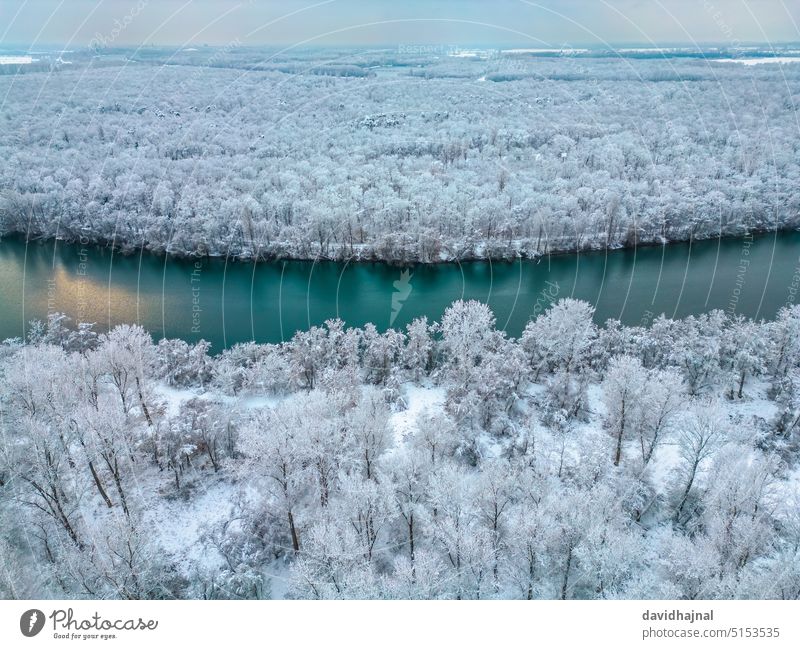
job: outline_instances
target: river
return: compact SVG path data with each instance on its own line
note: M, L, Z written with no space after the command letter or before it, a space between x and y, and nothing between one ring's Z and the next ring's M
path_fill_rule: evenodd
M277 342L289 339L294 332L338 316L354 327L373 321L379 329L402 327L422 314L436 321L451 302L461 298L487 301L496 315L498 327L517 337L527 321L555 300L569 296L586 300L595 305L598 324L615 317L627 324L647 324L660 313L677 318L717 308L759 319L772 319L779 308L800 298L800 231L749 238L714 240L594 253L569 254L512 262L476 262L414 266L406 269L381 263L289 261L234 262L221 259L183 259L150 255L121 256L106 248L56 242L29 242L13 237L0 240L0 339L22 336L30 319L43 318L50 312L64 312L75 321L94 322L100 332L120 323L140 323L156 337L179 337L189 341L210 340L214 352L242 341Z

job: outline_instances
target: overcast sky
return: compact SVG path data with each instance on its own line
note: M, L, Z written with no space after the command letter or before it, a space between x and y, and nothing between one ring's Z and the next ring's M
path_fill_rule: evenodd
M410 44L459 45L474 44L497 45L561 46L565 44L710 42L734 45L747 42L783 42L800 40L800 0L329 0L0 0L0 44L67 44L82 46L99 37L116 45L143 44L298 44L320 45L341 44L369 45Z

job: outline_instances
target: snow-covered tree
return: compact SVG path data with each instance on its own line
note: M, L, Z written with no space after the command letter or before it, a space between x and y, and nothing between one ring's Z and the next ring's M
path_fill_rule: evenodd
M593 342L597 335L597 329L593 322L594 308L586 302L566 297L553 305L545 312L527 325L521 337L521 342L536 377L543 371L550 372L560 369L566 373L577 372L588 359Z
M678 469L675 485L675 519L680 522L684 520L688 506L698 488L699 477L704 465L718 447L725 443L729 432L729 421L721 405L717 402L707 400L695 401L686 417L677 427L677 441L681 461Z
M604 399L607 411L606 424L609 431L614 440L614 465L619 465L622 457L623 442L639 434L642 424L642 412L641 393L647 378L647 372L638 359L623 355L611 362L603 382Z

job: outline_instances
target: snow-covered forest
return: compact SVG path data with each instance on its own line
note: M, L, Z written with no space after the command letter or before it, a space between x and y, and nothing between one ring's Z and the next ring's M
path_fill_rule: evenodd
M465 258L532 256L548 251L597 248L798 226L800 202L800 157L796 112L800 99L800 64L745 65L696 56L548 55L519 51L472 53L416 50L279 52L228 47L170 51L147 49L74 53L69 64L24 66L0 77L0 96L5 97L0 126L0 233L21 232L32 236L115 243L120 248L236 256L315 257L434 261Z
M785 308L770 324L729 317L720 311L683 320L656 319L649 328L593 325L590 304L566 298L531 322L517 341L497 330L491 310L479 302L455 302L436 325L419 319L402 331L355 330L333 320L278 346L243 344L211 357L207 345L152 339L137 326L122 326L97 336L88 325L69 329L58 315L31 325L29 340L0 344L0 558L0 597L203 598L795 598L800 597L800 307Z

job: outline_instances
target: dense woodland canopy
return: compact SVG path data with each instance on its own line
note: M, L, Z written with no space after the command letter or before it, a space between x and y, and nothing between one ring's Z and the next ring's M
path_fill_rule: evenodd
M785 308L773 323L756 323L718 311L684 320L656 319L651 327L594 326L589 304L566 298L532 321L518 341L497 330L489 307L477 302L455 302L436 325L418 319L403 331L348 328L339 320L309 330L280 345L243 344L210 357L207 345L165 339L155 344L139 326L122 326L98 336L89 325L68 329L60 316L32 324L28 341L10 340L0 346L0 597L191 598L798 598L800 591L800 307Z
M455 258L532 256L546 251L613 246L797 226L800 203L800 165L797 108L800 103L800 64L744 65L692 57L644 58L549 56L508 53L474 57L409 51L276 53L233 47L176 52L144 50L75 55L74 64L0 75L0 156L0 233L21 232L36 236L107 242L129 249L244 256L368 258L432 261Z
M153 339L140 326L124 325L103 334L57 314L31 325L27 339L0 342L0 597L29 598L793 598L800 595L800 306L783 308L773 322L756 322L717 311L680 320L657 317L649 327L595 326L590 304L565 298L535 317L517 340L498 330L491 309L478 302L455 302L436 324L420 318L401 330L356 329L334 319L278 345L240 344L211 356L209 343ZM231 46L226 48L99 50L0 71L0 231L186 254L429 261L525 255L797 227L800 198L799 130L800 64L744 66L690 55L541 54L398 50L271 52Z

